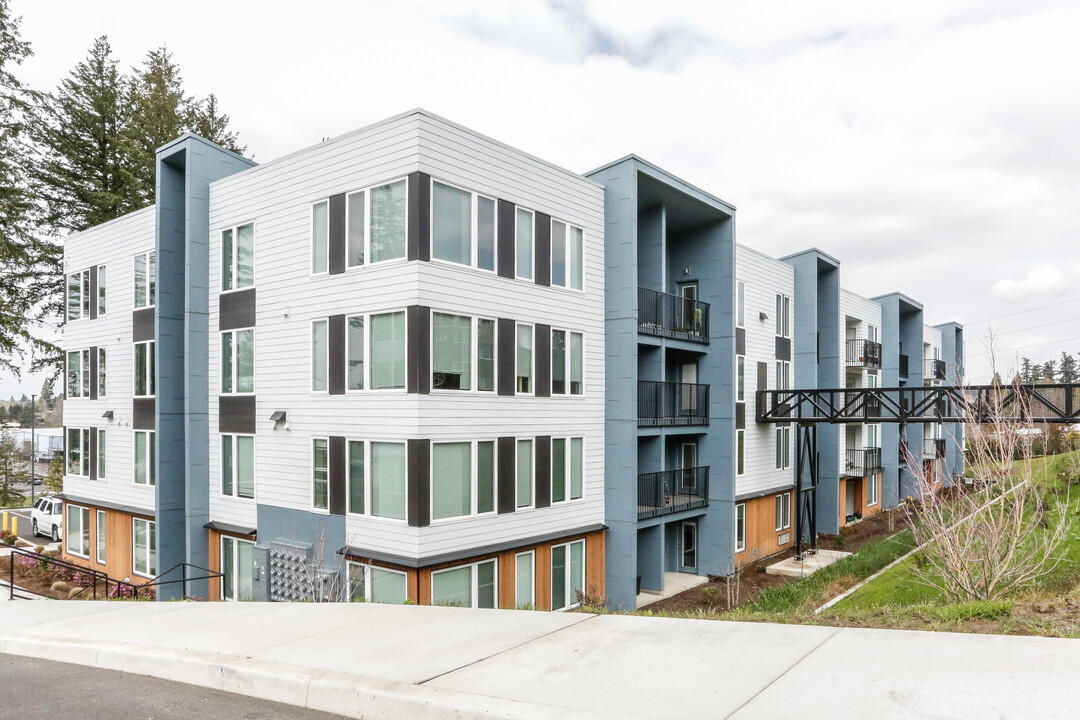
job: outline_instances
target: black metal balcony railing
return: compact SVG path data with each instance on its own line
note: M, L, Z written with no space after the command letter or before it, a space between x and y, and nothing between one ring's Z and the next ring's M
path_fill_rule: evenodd
M930 359L925 360L924 379L929 380L946 380L946 364L944 360Z
M864 448L862 449L850 449L846 450L845 466L842 471L842 477L862 477L882 471L881 448Z
M864 339L852 339L846 341L846 363L848 367L859 367L880 368L882 363L882 347L880 343Z
M944 458L946 450L946 441L942 438L924 438L923 445L923 452L924 458Z
M861 416L867 418L875 418L880 415L881 409L880 398L857 390L848 390L844 394L845 409L847 414L854 416Z
M639 286L638 295L638 317L639 333L679 339L708 344L709 340L709 304L680 296L664 293Z
M909 376L908 366L909 364L909 360L908 356L904 354L899 354L899 377L906 380Z
M708 502L709 466L699 467L642 474L638 475L638 519L642 519L707 506Z
M670 382L638 381L638 426L672 426L705 425L709 424L709 385Z

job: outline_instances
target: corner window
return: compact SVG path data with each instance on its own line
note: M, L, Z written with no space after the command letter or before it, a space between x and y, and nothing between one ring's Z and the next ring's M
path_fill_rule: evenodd
M516 276L520 279L533 280L533 269L534 217L532 212L521 208L517 208L515 214Z
M556 610L576 606L585 592L585 540L580 540L566 544L551 546L551 609Z
M106 511L98 509L96 512L96 557L98 564L105 564L107 556L107 530Z
M495 271L495 200L433 180L432 185L432 258L491 271Z
M329 502L328 440L324 438L315 438L313 442L312 469L312 505L314 509L328 510Z
M461 567L431 572L431 604L436 605L477 608L497 608L497 560L493 559Z
M516 392L523 394L530 394L534 392L532 380L533 376L533 346L534 338L533 327L529 325L519 324L516 328Z
M535 609L535 550L515 554L515 609Z
M367 442L359 440L349 440L348 449L348 513L399 520L406 520L406 443L380 442Z
M139 342L134 344L134 396L139 397L155 397L155 364L156 360L155 341Z
M551 231L551 285L578 290L582 290L583 260L583 230L556 220L552 220Z
M745 550L745 533L746 529L745 522L745 504L736 504L735 511L735 537L736 553Z
M245 329L223 332L221 336L221 392L225 394L254 392L254 364L253 329Z
M495 390L495 321L440 313L432 313L431 363L432 371L432 390L478 390L488 392Z
M581 499L583 495L583 438L554 438L552 442L551 465L551 500L552 504L573 500Z
M133 572L137 575L151 578L157 574L156 541L156 522L139 518L132 518L133 540Z
M254 286L254 226L252 222L223 230L221 234L222 292Z
M252 553L255 543L230 536L221 535L221 557L220 568L222 573L221 584L221 593L222 599L232 601L249 601L253 599L252 590Z
M156 251L151 251L134 256L134 308L138 309L155 306L156 301L156 274L155 267Z
M348 565L349 581L349 597L351 602L366 602L396 604L404 604L407 600L407 573L349 561Z
M405 312L395 312L370 316L370 321L371 389L403 389L405 385Z
M792 494L790 492L780 494L775 496L775 530L779 531L787 529L791 527L791 506Z
M491 441L432 444L431 468L432 500L432 520L440 520L495 512L495 443Z
M155 461L156 449L155 433L151 431L134 431L134 458L135 462L134 481L136 485L156 486L156 465Z
M516 472L516 507L520 509L532 507L533 503L533 440L517 440Z
M66 524L64 531L66 552L89 560L90 546L90 533L89 510L90 509L66 503L67 513Z
M233 435L221 434L222 482L221 491L223 495L241 498L254 498L255 487L254 450L254 437L249 435Z
M368 193L370 197L369 214L370 219L369 228L370 246L368 256L368 263L374 263L405 258L406 222L406 179L369 189Z

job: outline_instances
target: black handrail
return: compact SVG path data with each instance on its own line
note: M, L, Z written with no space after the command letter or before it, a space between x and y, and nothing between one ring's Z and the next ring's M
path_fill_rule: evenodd
M841 475L845 477L864 477L870 474L874 474L882 469L881 448L863 448L861 449L850 449L846 450L845 466Z
M946 380L946 364L944 360L932 359L925 360L924 379L931 380Z
M638 422L640 426L668 426L707 425L709 421L709 385L671 382L638 381Z
M90 576L94 581L92 588L93 599L97 599L97 585L100 580L109 581L106 573L58 558L19 548L11 547L9 558L9 599L15 599L15 585L14 581L15 555L29 557L47 565L53 565ZM29 589L20 587L21 592L42 597L52 597L41 593L37 593Z
M639 286L638 293L638 325L639 333L686 340L709 344L709 303L662 292Z
M880 368L882 363L882 347L880 343L865 339L848 339L846 343L846 363L848 367L861 367Z
M639 474L637 502L638 506L638 519L644 519L695 508L708 506L709 478L709 466L697 467Z

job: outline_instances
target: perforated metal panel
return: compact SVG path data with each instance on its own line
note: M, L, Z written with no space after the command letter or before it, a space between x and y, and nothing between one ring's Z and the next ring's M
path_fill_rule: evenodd
M312 555L311 547L299 544L293 545L272 542L269 555L269 597L271 601L295 601L311 599L311 584L309 575Z

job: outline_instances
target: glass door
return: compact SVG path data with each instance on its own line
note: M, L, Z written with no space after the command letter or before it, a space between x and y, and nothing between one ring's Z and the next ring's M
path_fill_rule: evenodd
M684 521L682 524L682 550L680 571L685 572L696 572L697 568L696 558L697 548L697 526L695 521Z

